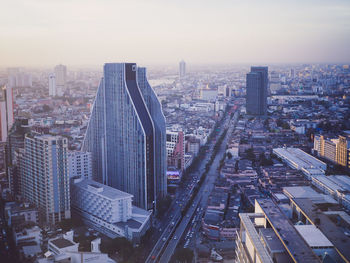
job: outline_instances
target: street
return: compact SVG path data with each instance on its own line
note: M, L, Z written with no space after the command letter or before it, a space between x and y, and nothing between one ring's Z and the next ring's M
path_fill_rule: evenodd
M179 191L176 200L172 204L171 209L172 213L168 215L159 228L164 229L152 251L145 262L168 262L170 259L189 224L195 225L200 225L201 217L196 217L196 221L191 219L195 214L196 210L202 212L205 207L214 184L217 174L217 170L224 155L226 150L227 141L231 134L235 124L238 119L238 112L237 110L232 121L229 114L222 123L219 134L209 143L209 151L207 151L204 158L202 159L194 176L190 188L187 185L184 190ZM205 179L193 201L185 215L183 217L181 212L182 207L186 206L190 199L199 178L199 175L203 175L207 161L208 161L215 145L217 139L221 136L225 129L225 126L229 128L222 142Z

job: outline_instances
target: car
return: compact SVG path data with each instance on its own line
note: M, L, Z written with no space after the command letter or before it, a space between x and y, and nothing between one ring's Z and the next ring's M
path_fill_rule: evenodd
M166 240L165 236L162 240L164 243Z
M173 236L175 237L172 239L177 240L177 236Z

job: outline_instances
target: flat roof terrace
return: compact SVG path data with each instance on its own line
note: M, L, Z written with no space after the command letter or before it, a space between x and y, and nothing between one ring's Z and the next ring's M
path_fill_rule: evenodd
M318 227L321 231L329 240L333 244L337 251L340 255L346 262L350 262L350 238L346 236L342 230L337 226L333 222L327 215L320 211L316 204L314 204L311 200L304 198L294 198L296 199L291 199L294 204L299 208L307 219L313 224Z
M302 237L288 218L284 214L276 204L272 200L268 199L258 199L256 200L260 207L263 211L265 217L272 227L291 257L295 262L320 262L320 260L317 256Z

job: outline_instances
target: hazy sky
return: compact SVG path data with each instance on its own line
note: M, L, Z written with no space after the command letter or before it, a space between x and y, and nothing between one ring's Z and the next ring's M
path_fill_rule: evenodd
M231 0L86 0L2 0L0 7L0 66L52 66L59 63L70 65L101 65L106 62L132 61L143 64L177 63L182 59L192 64L207 63L264 63L333 62L350 62L350 0L331 0L293 1L279 0L271 1L259 0L255 1Z

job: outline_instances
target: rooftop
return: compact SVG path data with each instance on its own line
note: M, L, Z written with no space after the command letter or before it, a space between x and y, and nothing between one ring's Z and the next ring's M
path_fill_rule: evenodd
M349 177L345 175L333 175L329 176L317 176L312 180L316 180L327 186L329 188L333 190L334 191L338 190L343 191L349 191L349 195L350 193L350 177Z
M302 212L311 223L317 226L322 232L336 248L341 255L347 259L350 259L350 238L345 235L341 228L338 227L327 215L323 213L318 209L317 205L310 200L305 198L296 198L291 200Z
M57 247L61 249L62 248L69 247L75 245L74 243L69 240L63 238L59 238L57 239L51 240L50 242Z
M270 252L275 253L281 253L286 252L285 248L282 243L277 236L272 228L261 228L259 231L260 235L264 241L268 248Z
M312 189L310 186L296 186L294 187L284 187L283 190L284 193L291 198L307 198L314 201L315 202L322 203L326 203L337 204L338 202L329 196L327 195L321 194Z
M333 247L333 245L327 238L316 226L312 225L295 225L295 227L298 231L301 236L303 237L310 247L314 248L327 247Z
M307 168L319 168L326 167L326 164L309 154L297 148L276 148L272 150L277 154L282 156L287 159L294 164L298 166L298 168L296 169Z
M298 232L293 225L284 214L277 205L274 204L272 200L268 199L258 199L256 200L263 212L267 220L270 224L290 255L294 260L296 262L320 262L317 256Z
M94 181L90 179L86 179L80 180L79 178L76 182L75 180L75 186L85 190L109 199L113 200L118 199L131 198L134 196L130 194L100 183Z

